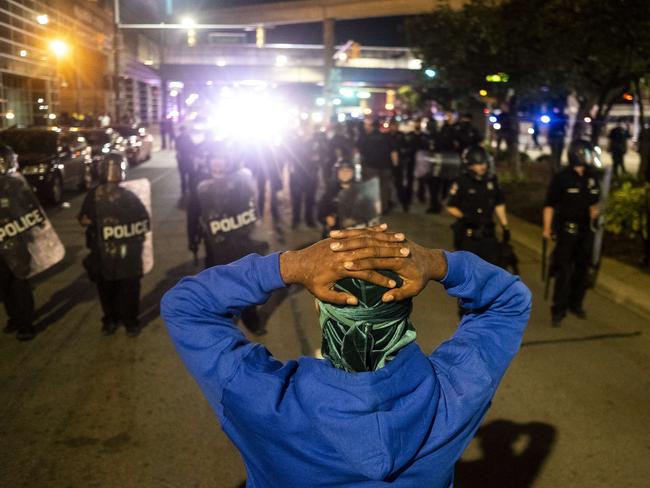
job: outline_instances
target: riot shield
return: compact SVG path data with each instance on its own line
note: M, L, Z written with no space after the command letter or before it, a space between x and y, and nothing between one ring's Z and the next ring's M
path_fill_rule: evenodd
M604 234L604 228L605 212L608 198L610 192L613 169L612 165L607 165L604 169L600 184L601 190L599 203L600 213L599 217L592 224L594 228L594 237L590 265L588 271L588 287L593 288L596 284L598 272L599 271L602 252L602 246Z
M350 228L371 226L379 223L381 212L380 186L378 178L373 178L369 180L361 183L356 182L347 188L340 191L338 198L338 207L339 223L342 228Z
M246 255L255 252L263 254L269 247L264 243L256 241L252 238L252 232L258 217L256 209L254 180L250 171L243 169L233 174L221 177L214 177L201 182L197 189L200 208L200 218L206 250L206 264L210 266L229 263Z
M62 260L65 254L64 247L24 177L19 172L0 176L0 254L7 264L12 273L17 277L23 279L29 278L49 268Z
M97 226L98 233L97 237L102 276L109 281L138 278L152 270L154 260L151 217L151 193L150 182L145 178L121 182L119 186L101 185L96 188L95 195Z

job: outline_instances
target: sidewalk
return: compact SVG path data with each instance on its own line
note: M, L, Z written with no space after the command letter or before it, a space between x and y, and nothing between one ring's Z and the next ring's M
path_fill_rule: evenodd
M595 291L632 310L642 316L650 319L650 275L646 274L635 268L610 258L603 256L596 286ZM541 227L527 222L510 214L508 218L513 240L534 252L541 258Z

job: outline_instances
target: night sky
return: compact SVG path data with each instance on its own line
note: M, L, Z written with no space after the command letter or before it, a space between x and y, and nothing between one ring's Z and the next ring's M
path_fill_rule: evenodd
M173 19L166 19L165 11L167 0L121 0L122 22L145 22L178 21L179 17L211 8L259 4L279 3L276 0L172 0L173 10ZM373 19L349 21L338 21L336 25L336 43L341 44L350 40L354 40L364 45L379 46L406 46L403 28L404 17L387 17ZM289 43L322 44L322 24L302 24L300 25L280 26L269 30L267 34L267 43ZM198 22L202 21L197 17Z

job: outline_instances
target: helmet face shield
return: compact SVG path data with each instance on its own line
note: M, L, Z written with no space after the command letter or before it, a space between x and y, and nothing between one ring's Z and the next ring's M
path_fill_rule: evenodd
M597 150L590 142L583 140L576 140L571 142L568 151L568 157L570 166L574 167L587 166L601 166L601 164Z
M470 171L478 176L483 176L490 170L491 164L491 157L487 150L481 146L475 145L476 146L471 146L464 150L461 156L462 163L466 171Z
M9 146L0 145L0 175L8 174L16 171L18 167L17 156Z
M125 171L126 173L127 162L121 155L115 154L109 154L100 162L99 169L99 177L101 183L118 183L124 180L126 176Z

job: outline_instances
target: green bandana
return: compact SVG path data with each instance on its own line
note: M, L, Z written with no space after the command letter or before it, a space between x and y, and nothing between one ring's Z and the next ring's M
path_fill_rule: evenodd
M335 367L350 372L374 371L383 367L404 347L415 340L416 332L409 318L412 306L411 300L383 303L380 298L388 289L357 279L347 278L336 283L335 288L352 294L358 298L359 304L355 306L340 306L319 301L320 313L320 321L323 337L321 349L323 357L329 359ZM384 275L388 276L401 285L401 278L389 271L381 271Z

